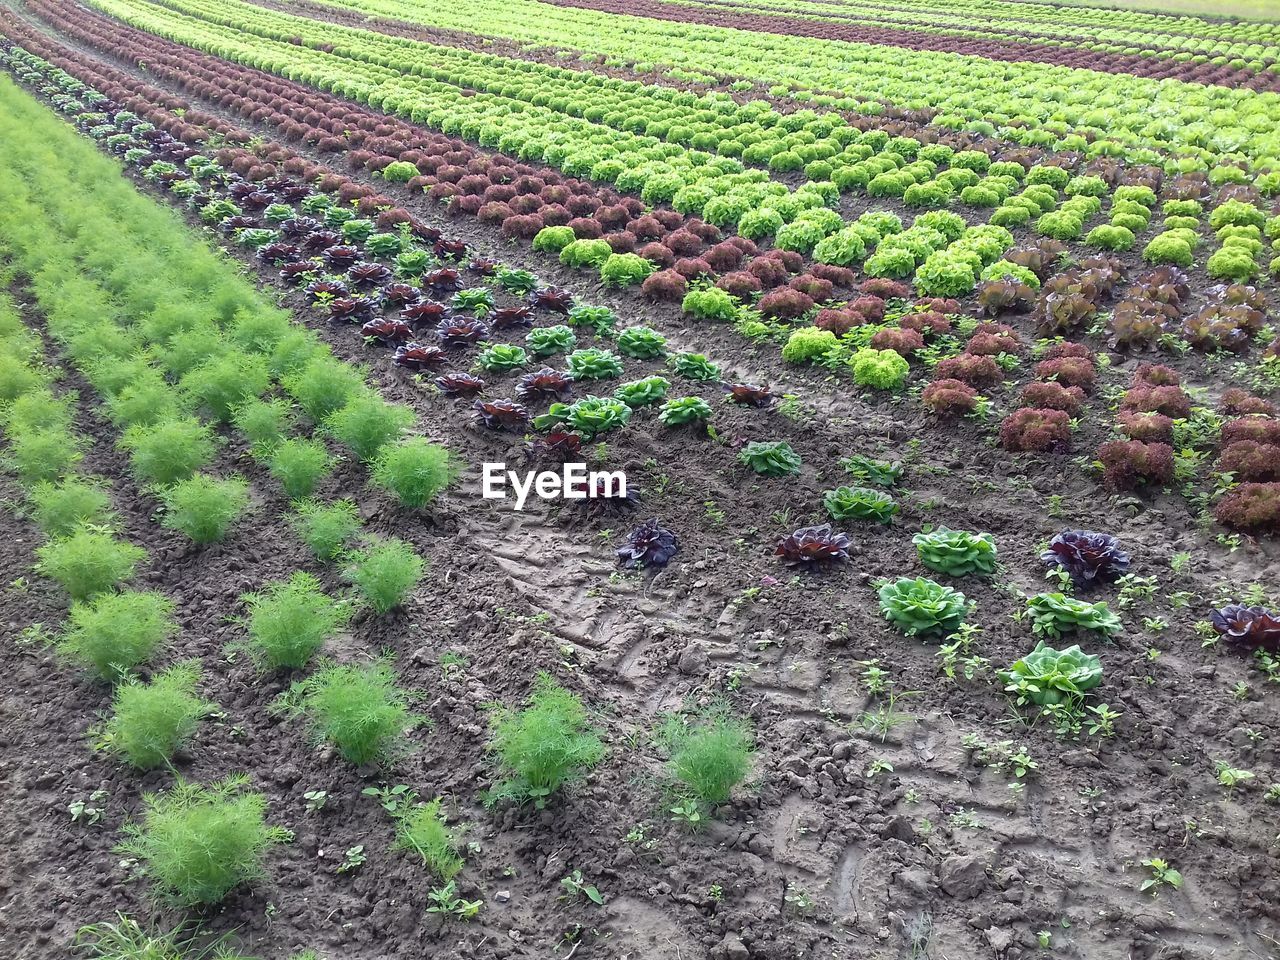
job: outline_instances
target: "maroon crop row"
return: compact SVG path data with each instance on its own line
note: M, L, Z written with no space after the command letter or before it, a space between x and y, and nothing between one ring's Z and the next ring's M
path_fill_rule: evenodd
M56 29L87 45L138 66L217 109L275 129L285 141L307 144L318 154L344 154L348 167L373 174L398 160L413 163L421 173L407 184L442 202L449 215L475 217L499 227L507 238L529 241L544 226L569 225L580 238L604 238L616 252L638 252L663 269L649 287L656 298L679 298L689 278L703 275L760 291L785 285L806 267L802 257L777 251L761 254L755 243L740 237L725 238L718 228L669 209L647 211L639 199L561 174L543 165L525 163L416 126L264 72L204 55L60 0L33 0L29 8ZM370 186L345 180L320 165L295 154L287 159L285 172L310 181L322 175L321 188L368 208L394 203ZM813 263L806 275L795 278L800 287L851 286L855 275L848 270ZM259 152L268 160L286 163L282 150ZM186 119L203 122L209 114L193 110ZM74 59L69 50L59 55Z
M750 14L664 3L659 0L544 0L553 5L668 21L724 27L755 32L889 46L913 50L954 53L1007 62L1034 62L1156 79L1169 79L1280 93L1280 76L1224 66L1171 62L1155 57L1106 53L1047 44L1032 44L959 38L884 27L854 26L783 15Z

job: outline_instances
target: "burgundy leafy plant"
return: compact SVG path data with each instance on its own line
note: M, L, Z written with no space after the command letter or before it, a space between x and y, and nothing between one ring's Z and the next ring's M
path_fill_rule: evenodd
M827 308L819 311L814 318L813 325L819 329L834 333L838 337L843 336L855 327L865 324L866 320L862 315L851 309L841 309Z
M404 283L391 283L382 289L380 296L384 306L390 308L403 308L419 302L421 298L421 292L414 286ZM401 319L405 319L402 315Z
M782 558L789 566L813 567L848 560L851 542L846 534L834 530L830 524L822 524L798 529L780 539L775 548L775 555Z
M469 397L480 393L486 385L484 380L466 373L444 375L435 379L434 383L443 395L453 397Z
M327 230L316 230L309 233L302 242L303 249L311 253L316 253L340 246L340 236L335 232Z
M1180 386L1151 386L1139 381L1139 384L1128 390L1122 399L1121 409L1147 413L1159 413L1175 419L1189 417L1191 409L1191 401Z
M473 406L476 423L491 430L523 433L529 422L529 412L525 407L512 401L503 399L487 401L477 399Z
M565 289L553 287L546 287L535 291L529 296L529 301L534 308L551 312L567 315L574 305L574 299L571 293Z
M1073 417L1079 413L1085 398L1084 392L1078 387L1070 387L1054 382L1031 382L1024 387L1021 396L1021 401L1024 406L1061 410Z
M1002 423L1000 429L1000 443L1007 450L1014 452L1066 452L1069 447L1071 432L1070 416L1065 411L1049 409L1022 408L1008 415Z
M678 302L682 300L687 290L687 282L686 277L678 268L655 272L645 279L641 287L642 293L651 300L663 302ZM688 262L681 260L681 264Z
M1173 436L1173 422L1171 418L1157 413L1142 413L1131 411L1122 411L1117 418L1121 430L1131 439L1146 442L1154 442L1171 443Z
M1247 606L1239 604L1231 604L1210 613L1210 623L1221 638L1233 647L1250 652L1260 650L1272 653L1280 650L1280 614L1261 606Z
M416 372L428 369L445 366L448 361L447 354L437 346L417 343L407 343L397 348L393 357L393 362L397 365Z
M1036 366L1034 372L1037 377L1044 380L1052 380L1065 385L1079 387L1087 393L1093 389L1097 379L1096 365L1091 358L1076 356L1063 356L1052 359L1041 360Z
M1226 414L1238 417L1256 415L1274 417L1278 414L1275 405L1238 387L1232 387L1224 390L1220 398L1220 404L1222 411Z
M468 251L467 244L463 240L441 238L435 241L434 250L436 257L442 260L462 260L466 258Z
M330 246L323 254L324 263L334 270L347 270L359 261L359 252L356 248L348 246Z
M1051 568L1056 567L1066 571L1076 586L1082 588L1105 582L1113 582L1128 571L1131 562L1129 554L1121 549L1118 539L1109 534L1080 530L1066 530L1056 535L1041 556L1041 561Z
M1146 443L1135 440L1123 441L1112 441L1102 444L1098 450L1098 460L1102 463L1106 482L1113 488L1119 490L1134 489L1143 484L1164 484L1172 481L1174 472L1173 450L1170 445L1163 443Z
M386 282L392 275L392 271L385 265L374 262L355 263L348 271L347 275L353 286L358 289L364 289Z
M446 349L460 349L488 338L489 330L486 324L477 319L464 317L447 317L439 322L436 332L442 346Z
M958 380L980 390L991 388L999 385L1004 379L1003 369L992 357L968 354L943 359L937 364L935 371L938 378Z
M780 289L769 293L760 299L757 305L762 315L770 319L795 320L802 316L814 306L814 300L804 292L788 289Z
M526 305L500 307L490 313L489 319L494 330L531 326L533 319L532 310Z
M526 374L518 381L516 394L519 399L528 402L552 400L562 401L568 399L572 391L573 379L569 374L549 367L545 367L537 371Z
M380 317L364 323L361 328L361 333L366 339L383 343L393 343L406 344L414 338L412 328L406 323L400 320Z
M634 528L627 536L622 545L617 548L616 555L621 566L630 569L638 569L665 566L668 562L679 550L678 540L674 532L660 526L657 518L653 518Z
M332 320L354 323L361 323L372 317L375 307L374 302L368 298L347 296L334 299L329 304L329 315Z
M923 335L919 331L897 328L886 328L876 332L871 339L871 346L876 349L891 350L905 357L924 347Z
M582 449L582 438L579 434L556 428L545 437L535 438L526 445L526 455L531 461L546 460L568 461L578 457Z
M317 265L312 262L303 260L283 264L280 268L280 275L282 280L291 285L297 285L307 281L317 270Z
M299 252L297 245L281 242L273 242L260 247L257 252L257 256L262 262L273 265L284 264L297 259Z
M1280 483L1242 483L1221 499L1215 509L1215 519L1224 526L1255 533L1280 533Z
M1280 481L1280 446L1261 443L1251 440L1240 440L1231 444L1224 449L1217 465L1217 471L1232 473L1237 481L1255 482Z
M772 405L776 399L767 386L758 386L742 383L733 384L724 382L723 387L732 402L742 405L759 408L766 408Z
M1009 279L983 282L978 288L978 301L984 312L992 317L1006 312L1025 312L1030 310L1036 298L1035 292L1025 284Z
M422 284L438 294L452 293L464 288L465 284L461 277L460 271L453 268L441 268L427 273L422 276Z
M1266 419L1259 417L1245 417L1230 421L1223 425L1221 433L1221 442L1224 447L1245 440L1250 440L1258 443L1280 446L1280 421Z
M976 411L980 401L980 395L973 387L959 380L946 378L931 383L925 387L921 397L922 401L932 412L941 417L952 417L965 415Z
M322 229L321 224L317 220L307 217L296 217L281 222L279 226L280 235L287 239L300 241L305 239L317 231Z
M448 307L444 304L437 301L427 300L406 306L401 312L400 319L411 324L416 329L422 329L428 326L437 325L448 314Z

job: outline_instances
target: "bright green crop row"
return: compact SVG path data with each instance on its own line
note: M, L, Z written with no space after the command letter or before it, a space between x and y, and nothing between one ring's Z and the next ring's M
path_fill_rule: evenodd
M1264 69L1280 57L1275 34L1262 24L1253 39L1208 37L1176 32L1177 24L1145 28L1103 27L1097 24L1061 22L1051 15L1029 17L1025 9L1008 11L1007 7L1026 7L1021 5L896 2L891 6L870 2L829 3L824 0L735 0L731 4L720 0L662 0L676 7L690 7L742 14L776 15L856 26L884 27L982 40L995 39L1005 43L1049 43L1065 47L1122 53L1143 53L1178 60L1217 60ZM1011 31L992 34L992 28ZM1052 8L1036 7L1036 14Z
M1172 38L1211 39L1244 43L1274 43L1280 40L1280 22L1239 22L1206 19L1188 15L1164 15L1138 11L1015 0L892 0L878 7L888 13L896 11L916 17L932 17L942 15L966 16L973 19L986 18L990 23L1027 25L1028 29L1039 30L1049 25L1069 26L1093 36L1101 36L1113 31L1155 34ZM868 8L870 0L743 0L735 5L741 8L790 8L809 7L836 14ZM719 4L724 0L682 0L681 2Z
M730 228L742 223L754 240L770 236L810 211L836 203L841 190L864 190L874 196L902 196L915 206L937 206L933 201L916 202L912 186L930 184L926 196L966 202L965 188L981 184L990 162L985 154L956 154L952 149L873 131L864 135L836 116L803 111L783 116L763 101L741 106L725 95L701 97L667 87L640 84L448 48L434 48L429 62L410 57L420 44L248 8L243 29L195 17L198 13L219 20L223 4L206 0L169 0L165 7L136 0L98 0L101 6L139 27L213 53L344 94L431 127L531 160L543 161L571 175L607 182L653 203L670 202L678 210ZM819 239L841 227L840 218L827 211L821 222L793 231L794 242L779 235L780 244L807 253ZM804 169L815 180L793 192L759 170L746 170L737 157L781 171ZM331 53L312 47L322 43L334 43ZM304 37L303 47L285 41L292 36ZM939 174L939 166L950 162L954 168ZM718 156L697 147L716 148Z
M412 60L408 53L422 47L405 40L334 27L251 8L245 12L245 30L194 16L225 20L222 0L170 0L127 15L135 25L211 52L345 94L432 127L526 159L543 161L572 175L608 182L653 203L670 202L675 208L757 240L776 236L779 247L807 254L844 225L830 209L842 192L857 190L874 197L898 197L917 210L958 204L994 208L1007 199L1025 174L1017 163L992 164L988 156L872 131L862 134L835 116L802 111L783 116L762 101L740 106L725 95L701 97L667 87L646 85L448 48L434 48L431 61ZM738 156L778 171L804 170L813 180L794 192L739 163ZM127 0L97 0L120 15ZM704 145L719 150L720 157L695 148ZM321 43L334 44L331 53L313 48ZM302 47L280 38L302 37Z
M1152 150L1209 161L1224 157L1271 165L1280 162L1280 96L1172 81L1161 81L1049 65L995 62L972 56L917 51L670 22L554 6L531 0L478 0L463 7L440 0L320 0L331 5L438 27L509 39L522 44L580 51L617 64L668 65L690 74L730 76L771 85L780 93L829 107L841 96L866 101L882 99L907 108L931 107L942 111L936 122L1051 147L1072 133L1087 133L1116 144L1137 160Z

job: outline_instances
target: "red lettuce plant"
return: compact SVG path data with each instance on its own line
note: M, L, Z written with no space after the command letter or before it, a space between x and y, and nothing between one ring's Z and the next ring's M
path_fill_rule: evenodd
M529 302L534 308L560 314L567 315L574 305L573 295L568 291L561 288L551 287L546 287L534 291L529 297Z
M1004 379L1004 371L994 359L988 356L980 356L968 354L944 359L937 364L935 371L938 379L952 379L960 381L978 390L988 389L999 385Z
M1253 482L1280 481L1280 446L1260 443L1250 440L1240 440L1231 444L1224 449L1218 462L1217 471L1233 473L1235 480Z
M554 429L545 437L535 438L526 445L525 454L532 461L546 460L569 461L579 457L582 450L582 438L579 434L561 429Z
M731 401L740 405L761 408L766 408L772 405L776 399L767 386L758 386L742 383L735 384L725 383L722 385Z
M1023 408L1010 413L1002 423L1000 429L1000 443L1007 450L1014 452L1066 452L1069 447L1071 432L1070 416L1063 410Z
M549 400L562 401L566 400L572 394L573 378L566 373L549 367L545 367L537 371L526 374L518 381L516 394L519 399L529 402L536 402Z
M921 397L922 401L932 412L941 417L952 417L965 415L974 412L978 406L981 397L973 387L959 380L947 378L935 381L926 386Z
M1117 418L1121 430L1131 439L1146 442L1172 443L1173 435L1173 422L1171 418L1157 413L1142 413L1131 411L1122 411Z
M1079 413L1085 398L1084 392L1078 387L1068 387L1055 382L1032 382L1024 386L1020 397L1023 406L1066 411L1073 418Z
M1161 485L1172 481L1174 473L1173 448L1165 443L1146 443L1136 440L1123 441L1112 441L1102 444L1098 450L1098 460L1103 464L1106 483L1116 490L1133 490L1143 484Z
M617 549L616 554L619 563L623 568L638 569L665 566L668 562L679 550L678 540L674 532L668 529L661 527L657 518L653 518L633 529Z
M1095 387L1097 377L1096 366L1091 358L1071 356L1066 356L1039 361L1034 371L1037 377L1044 380L1052 380L1068 386L1076 386L1088 393Z
M1280 483L1244 483L1234 489L1220 500L1215 510L1215 519L1226 527L1257 533L1280 534Z
M1041 556L1041 561L1051 568L1056 567L1066 571L1076 586L1082 588L1105 582L1112 582L1128 572L1131 560L1128 553L1121 549L1118 539L1111 535L1081 530L1066 530L1056 535Z
M1251 394L1242 388L1232 387L1224 390L1220 398L1220 406L1223 412L1228 415L1238 417L1257 415L1272 417L1277 416L1277 408L1272 403Z
M1280 614L1261 606L1247 606L1239 604L1231 604L1210 613L1210 622L1216 632L1232 647L1249 652L1261 650L1271 653L1280 652Z
M528 425L530 418L529 411L523 406L508 400L497 400L487 401L477 399L473 405L474 419L477 424L490 430L523 433Z
M463 317L446 317L437 324L436 333L442 347L447 350L463 348L487 339L489 332L488 326L478 319Z
M798 529L780 539L775 548L775 555L782 558L788 565L813 568L821 565L848 560L851 542L847 535L833 530L831 524L822 524Z
M411 327L406 323L400 320L390 318L378 317L363 324L361 328L361 335L367 340L388 344L406 344L413 339L413 332Z
M1265 419L1258 417L1245 417L1230 421L1223 425L1221 433L1221 443L1225 447L1247 439L1256 443L1280 446L1280 421Z
M472 375L463 373L445 375L437 378L434 382L443 395L451 397L469 397L480 393L486 385L485 381ZM424 349L439 350L439 348L430 347ZM440 357L444 357L443 351L439 351Z
M407 343L397 348L393 357L393 362L397 365L416 372L447 365L447 356L438 346L415 343Z

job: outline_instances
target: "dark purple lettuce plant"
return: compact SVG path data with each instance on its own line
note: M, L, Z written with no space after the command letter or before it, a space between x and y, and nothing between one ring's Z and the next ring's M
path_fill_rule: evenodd
M1081 530L1067 530L1055 536L1040 559L1048 566L1066 570L1075 586L1083 588L1099 583L1115 581L1129 570L1131 556L1121 548L1118 540L1112 535Z
M624 568L635 569L662 567L679 551L678 541L674 532L660 526L657 518L652 518L631 531L616 552L619 563Z

